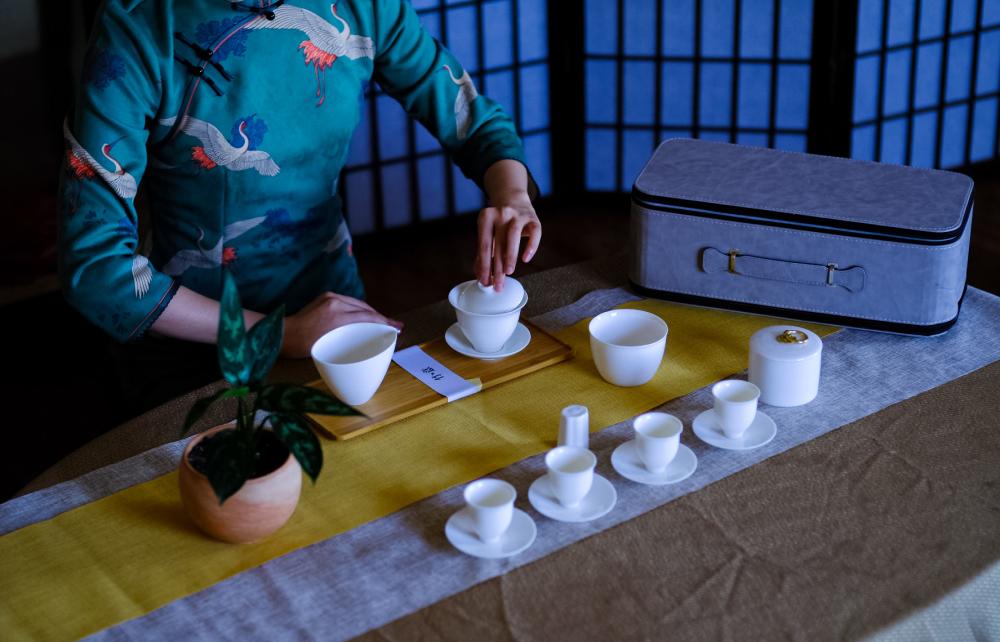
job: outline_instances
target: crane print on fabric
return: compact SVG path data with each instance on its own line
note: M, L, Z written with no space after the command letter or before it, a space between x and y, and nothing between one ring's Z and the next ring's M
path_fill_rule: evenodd
M135 178L124 170L122 166L111 154L112 147L119 142L121 138L110 143L102 144L101 151L104 157L114 165L114 171L109 171L90 154L76 139L72 134L68 126L68 122L64 121L63 128L64 136L69 148L67 152L67 162L75 177L80 180L90 180L99 175L118 196L124 199L133 199L137 192L137 182Z
M464 70L460 78L455 78L450 66L444 64L442 69L447 71L451 81L459 87L454 104L454 108L457 136L458 140L463 140L467 137L471 121L471 104L478 98L478 93L468 72Z
M252 122L255 116L243 119L238 122L236 129L243 142L238 146L231 143L218 128L208 122L185 115L179 127L180 131L199 140L203 144L192 148L192 159L207 171L219 166L232 171L240 171L252 169L264 176L276 176L281 169L268 153L255 148L262 137L262 133L254 136L255 140L251 140L247 133L248 120ZM161 125L172 127L176 121L175 117L159 120Z
M300 43L298 49L303 52L306 66L314 66L317 85L316 95L318 99L316 106L322 105L325 99L325 70L331 67L338 57L345 57L352 60L362 58L374 59L375 51L374 42L370 37L351 34L350 24L337 14L336 3L330 5L332 16L344 26L341 32L334 25L309 10L285 4L273 10L274 19L261 16L249 22L244 28L248 30L271 29L290 29L304 32L308 39Z
M237 253L235 247L225 245L230 241L241 236L265 221L268 217L262 216L239 221L226 226L216 244L211 248L206 249L201 245L205 235L204 230L198 226L199 235L196 249L188 249L179 251L166 263L161 271L165 274L171 276L178 276L184 273L188 268L215 268L229 265L237 259Z

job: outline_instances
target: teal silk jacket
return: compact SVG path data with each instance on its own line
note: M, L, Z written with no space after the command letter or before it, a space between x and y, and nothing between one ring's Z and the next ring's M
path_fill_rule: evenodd
M234 273L246 308L267 313L283 303L291 314L326 290L361 298L363 291L336 187L360 113L363 83L374 80L437 137L466 176L481 184L486 169L501 158L524 162L522 145L512 122L498 104L479 94L459 62L425 30L406 0L307 0L230 2L226 0L108 0L97 20L76 102L65 124L66 156L60 190L60 276L68 301L90 320L122 342L143 336L181 285L218 300L224 268ZM152 244L148 258L138 252L136 193L140 181L151 214Z

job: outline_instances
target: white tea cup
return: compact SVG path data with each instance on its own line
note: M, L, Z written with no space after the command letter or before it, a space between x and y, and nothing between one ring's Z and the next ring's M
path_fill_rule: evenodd
M607 311L594 317L589 324L590 345L596 367L601 377L610 383L620 386L637 386L647 383L656 373L663 359L669 326L658 316L641 310L629 309Z
M325 383L338 399L351 406L362 405L372 398L383 380L389 367L399 331L387 324L364 322L344 325L326 333L312 345L311 354L315 365Z
M478 352L486 354L499 352L514 333L518 323L521 309L527 304L528 298L522 287L519 291L523 294L510 309L499 312L494 311L482 312L466 309L461 295L466 287L490 290L492 286L485 288L472 280L454 287L449 293L448 299L455 311L458 324L464 335Z
M726 437L732 439L741 438L746 429L752 424L756 415L758 402L761 392L757 386L747 381L739 380L726 380L716 383L712 388L712 393L714 400L714 411L716 419Z
M508 529L511 523L513 515L513 507L517 492L511 484L497 479L488 478L476 481L468 485L464 491L464 498L472 517L473 527L481 541L488 543L496 542Z
M633 423L635 434L636 450L640 459L649 472L656 474L662 473L673 460L678 452L683 424L678 418L670 414L661 412L649 412L636 417Z
M546 453L545 461L548 471L548 479L553 492L560 503L567 508L572 508L578 505L585 496L589 493L592 486L597 457L589 449L573 446L560 446Z

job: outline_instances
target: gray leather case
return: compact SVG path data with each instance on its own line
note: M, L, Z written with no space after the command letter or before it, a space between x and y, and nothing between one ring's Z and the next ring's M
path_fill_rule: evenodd
M697 140L673 139L661 144L635 182L632 193L630 278L634 287L645 294L694 304L900 333L930 335L944 332L956 321L965 289L973 202L973 181L962 174Z

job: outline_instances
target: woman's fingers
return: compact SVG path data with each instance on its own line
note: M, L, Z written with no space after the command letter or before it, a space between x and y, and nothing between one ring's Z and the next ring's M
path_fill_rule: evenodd
M492 261L492 271L493 287L497 292L501 291L504 283L505 275L503 267L501 249L494 246Z
M350 296L345 295L335 294L335 297L353 307L373 312L377 312L374 308L364 301Z
M532 220L525 225L525 229L528 233L528 241L522 256L523 262L528 262L532 259L540 244L542 232L540 223L536 220Z
M507 225L505 238L506 242L503 253L503 261L504 273L508 275L512 274L516 266L518 249L519 249L522 232L527 222L519 217L514 217Z
M496 211L492 208L485 208L480 214L478 221L478 249L475 270L476 278L484 285L488 285L490 281L494 240L494 226L496 218Z
M344 313L340 315L341 326L353 323L367 322L384 324L389 325L397 329L402 329L402 323L390 319L374 311L360 310L353 311Z

